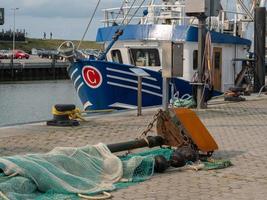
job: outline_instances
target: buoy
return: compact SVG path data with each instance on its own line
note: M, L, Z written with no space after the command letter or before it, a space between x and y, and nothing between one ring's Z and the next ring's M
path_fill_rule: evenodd
M167 160L164 156L160 155L158 155L154 157L155 161L154 170L156 173L162 173L166 171L166 170L169 166L169 164Z
M50 126L64 126L62 127L71 126L76 126L80 125L79 121L78 121L74 118L78 118L77 115L78 117L80 113L79 109L76 109L76 106L72 104L58 104L52 107L53 120L47 121L47 125Z

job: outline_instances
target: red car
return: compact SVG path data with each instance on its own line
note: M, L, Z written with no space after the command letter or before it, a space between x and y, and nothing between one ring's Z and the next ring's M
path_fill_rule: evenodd
M14 53L14 58L17 59L29 59L30 55L21 50L15 50Z

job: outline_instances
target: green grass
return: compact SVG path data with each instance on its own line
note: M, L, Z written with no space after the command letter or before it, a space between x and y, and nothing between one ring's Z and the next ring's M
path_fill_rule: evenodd
M49 40L51 39L42 40L44 39L38 39L28 38L27 37L26 42L16 42L16 49L20 49L26 51L26 52L30 52L32 48L36 48L41 49L41 48L48 49L57 49L61 43L62 43L67 40L59 40L55 39ZM93 41L84 41L81 45L80 49L101 49L101 45ZM0 49L12 49L12 42L4 42L0 41ZM78 46L79 41L73 41L76 47Z

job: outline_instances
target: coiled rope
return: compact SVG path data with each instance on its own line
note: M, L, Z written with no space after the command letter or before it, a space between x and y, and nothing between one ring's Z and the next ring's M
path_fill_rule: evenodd
M52 108L52 114L55 115L59 116L68 115L68 116L70 120L79 119L83 121L87 121L82 117L82 111L78 108L76 108L70 111L58 111L55 107L54 105Z
M114 109L97 110L82 111L78 108L72 109L74 110L66 111L58 111L55 107L54 105L52 108L52 114L54 115L61 116L68 115L68 116L70 120L79 119L83 121L87 121L86 120L82 115L84 114L95 113L103 113L112 112L116 110Z
M84 199L95 200L99 200L108 199L112 197L112 195L111 194L107 192L103 192L103 196L91 196L82 194L78 194L78 196Z

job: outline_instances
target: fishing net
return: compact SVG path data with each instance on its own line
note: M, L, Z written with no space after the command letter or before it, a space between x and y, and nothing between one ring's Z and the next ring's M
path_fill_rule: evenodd
M77 194L94 195L104 192L127 187L146 180L152 176L154 172L154 157L160 155L164 156L169 161L174 150L167 148L160 148L150 149L143 152L130 154L118 157L111 153L105 144L99 144L92 146L87 146L79 148L56 148L50 152L45 154L34 154L22 156L16 156L0 158L0 168L3 172L0 176L0 199L20 200L25 199L29 200L33 199L38 200L61 200L65 199L72 200L77 200L81 198ZM201 169L207 170L224 168L231 165L230 161L222 160L205 161Z
M203 162L205 167L202 169L207 170L223 169L229 167L233 165L231 161L229 160L219 159L221 160L208 160Z
M154 164L154 155L163 155L169 160L172 150L168 149L160 149L143 153L127 155L119 158L110 152L106 145L102 144L92 146L87 146L79 148L56 148L50 152L45 154L36 154L21 156L4 157L0 159L0 168L4 172L0 177L0 190L9 200L30 199L36 199L41 200L50 199L54 200L61 199L79 199L78 194L94 195L106 191L111 191L118 188L122 188L148 179L153 174Z

